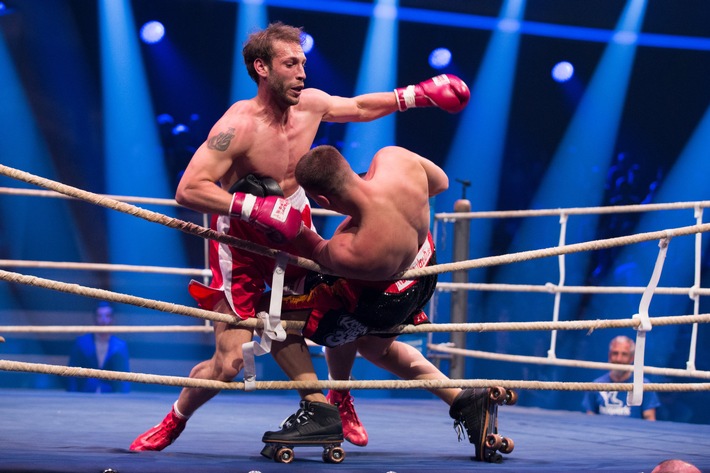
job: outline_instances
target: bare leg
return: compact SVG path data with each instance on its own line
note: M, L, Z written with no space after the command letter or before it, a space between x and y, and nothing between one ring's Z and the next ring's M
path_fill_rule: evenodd
M313 382L318 381L312 361L311 355L309 351L304 338L300 335L288 334L285 342L273 342L271 353L274 359L279 365L291 381L298 381ZM299 389L298 391L301 398L308 401L323 402L328 402L320 389ZM284 314L283 319L294 320L305 320L309 312L291 312L293 313Z
M357 346L355 342L351 342L337 347L332 348L326 347L325 352L325 356L330 376L334 380L349 380L357 352Z
M328 392L328 401L338 407L339 412L343 425L343 431L345 439L357 446L366 446L369 440L367 432L355 410L354 401L349 389L343 389L337 390L333 389ZM333 348L326 348L325 353L328 368L330 376L333 380L349 380L357 353L357 347L356 342L353 342Z
M299 409L292 415L282 422L280 430L265 432L262 438L265 446L261 453L268 458L275 458L275 454L278 444L285 443L313 442L317 443L342 442L343 438L343 427L337 407L330 405L320 389L298 389L301 400ZM272 342L271 355L290 379L299 382L315 382L317 378L308 347L302 335L288 334L284 342ZM299 311L283 314L281 318L291 320L306 320L309 311Z
M373 336L366 336L357 340L357 349L363 357L377 366L386 370L402 379L409 380L420 380L424 379L445 380L449 379L418 351L413 347L403 342L398 341L393 338L385 338ZM451 406L455 398L462 390L458 388L448 388L444 389L428 389L434 394Z
M218 393L219 389L193 388L184 388L179 395L178 400L163 421L137 437L128 448L133 451L158 451L162 450L174 442L185 428L188 419L201 406ZM248 342L252 336L252 330L240 328L221 322L217 322L214 329L216 346L215 353L211 359L201 362L193 368L190 374L190 378L226 381L230 381L235 378L243 366L242 344ZM225 313L232 313L224 301L215 305L215 310Z
M213 380L230 382L239 374L243 366L242 344L252 340L252 330L237 327L221 322L215 322L215 353L211 359L201 362L191 370L190 378ZM179 412L188 418L200 407L220 392L218 389L198 388L183 388L180 394L176 405ZM214 307L215 311L234 315L225 301L221 301Z

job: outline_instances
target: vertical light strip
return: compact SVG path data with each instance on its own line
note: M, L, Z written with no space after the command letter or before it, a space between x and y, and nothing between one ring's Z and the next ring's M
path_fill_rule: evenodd
M499 15L498 26L493 32L475 79L468 83L472 94L469 104L463 112L444 167L450 178L450 191L437 197L437 211L451 212L454 207L454 200L462 197L461 184L455 180L469 181L472 185L467 190L466 198L471 201L473 210L490 209L496 208L502 161L520 39L519 27L525 11L525 0L508 0L503 5ZM475 218L471 223L471 240L469 244L470 259L488 255L492 231L493 222ZM474 291L469 294L469 320L480 320L484 293ZM486 270L469 272L469 282L485 282ZM440 249L442 262L452 257L445 253L452 250L445 245ZM441 299L442 315L447 316L446 299ZM440 277L445 281L451 280L451 274ZM470 334L469 339L477 337Z
M77 238L66 200L3 196L0 199L0 215L3 219L0 246L4 257L14 259L43 260L56 260L58 256L76 261L80 256ZM0 108L0 160L3 164L47 178L57 180L57 175L49 149L39 129L20 79L2 34L0 34ZM2 186L37 189L33 186L3 177ZM33 293L38 292L30 288L17 288L15 294ZM46 228L53 229L51 238L45 233ZM8 305L14 296L7 299Z
M458 190L460 186L454 179L468 180L472 183L466 198L471 199L475 209L495 209L511 101L520 39L520 26L525 10L526 0L507 0L502 7L497 28L493 32L475 80L469 83L472 95L469 104L463 113L444 168L452 180L451 187L455 192L447 194L451 202L446 204L445 212L453 208L453 199L460 197ZM471 258L487 255L492 224L481 219L472 221L472 233Z
M396 81L396 72L398 40L398 21L397 16L398 0L378 0L374 6L361 61L355 95L367 93L394 90ZM355 171L360 172L367 170L370 162L376 151L385 146L395 144L395 115L389 115L373 122L348 124L346 128L343 153Z
M646 0L629 0L618 21L616 31L606 48L532 202L532 208L594 206L602 204L607 168L611 162L637 45L636 39L644 17ZM488 296L486 312L493 319L502 308L509 310L515 320L546 320L552 316L553 298L544 294L513 297L500 293ZM558 261L555 257L500 267L497 271L495 282L534 284L555 283L559 277ZM528 218L522 222L507 253L558 245L560 228L555 218ZM565 241L571 243L596 239L597 216L576 216L569 219ZM589 253L580 253L566 256L566 285L585 284ZM541 347L534 345L543 338L511 334L509 339L518 352L532 353ZM579 304L581 297L577 295L564 295L561 301L560 320L579 316ZM631 313L615 313L620 317L629 317ZM607 309L603 316L612 316Z
M150 95L140 52L137 33L129 0L99 0L99 11L101 64L104 114L104 136L106 192L110 194L170 198L174 195L165 166ZM111 263L172 266L185 266L185 258L180 232L118 212L108 212L109 259ZM175 300L176 288L161 284L161 278L152 275L116 273L111 276L112 290L164 300ZM156 211L174 216L175 209L162 207Z
M241 100L248 99L256 95L257 86L247 73L242 54L243 44L250 34L267 26L267 16L266 7L261 0L251 0L240 2L237 7L236 14L235 40L233 58L232 69L231 103Z

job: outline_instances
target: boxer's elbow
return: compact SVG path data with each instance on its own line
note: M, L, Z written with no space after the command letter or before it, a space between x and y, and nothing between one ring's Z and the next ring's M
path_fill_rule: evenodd
M176 190L175 199L177 203L184 207L193 208L197 205L199 201L198 197L199 191L197 187L181 180Z
M182 185L178 185L175 195L175 199L177 203L183 206L188 206L190 201L189 196L189 191Z

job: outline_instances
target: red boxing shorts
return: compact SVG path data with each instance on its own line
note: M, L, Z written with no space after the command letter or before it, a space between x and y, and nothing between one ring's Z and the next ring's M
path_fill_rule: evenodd
M225 299L234 312L242 319L253 318L256 313L256 307L267 286L272 281L275 264L274 259L218 242L214 240L209 240L209 264L212 275L211 283L207 286L194 280L189 283L188 290L200 307L206 310L212 310L218 301ZM241 239L294 254L295 250L290 244L276 245L268 239L266 235L242 220L224 215L213 215L211 221L211 229ZM309 271L303 268L291 265L286 269L284 292L290 294L302 293L305 276ZM287 198L293 207L301 211L304 224L314 230L309 203L304 190L300 187L296 192Z

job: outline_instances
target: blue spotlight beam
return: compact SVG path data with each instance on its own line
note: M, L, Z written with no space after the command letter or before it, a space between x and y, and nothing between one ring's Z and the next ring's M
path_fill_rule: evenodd
M378 0L371 20L361 61L355 95L391 90L395 89L396 77L396 54L398 43L397 0ZM365 171L376 151L385 146L394 144L395 132L395 115L389 115L373 122L363 123L350 123L346 127L344 154L356 172Z
M471 29L494 30L498 27L498 19L479 15L403 7L399 7L398 12L400 21L420 23ZM525 21L521 25L521 33L527 35L606 43L612 39L616 31L593 28ZM261 0L264 5L301 10L370 17L373 10L372 5L357 2L333 0L311 0L307 2L293 2L293 0ZM646 33L640 33L636 44L640 46L666 48L704 50L710 50L710 38ZM255 0L226 0L246 4L253 3Z
M646 0L629 0L618 22L618 37L625 41L609 43L589 85L561 142L533 201L532 208L541 208L597 206L602 202L607 167L612 155L636 49L635 42L628 43L625 39L634 37L642 23ZM560 276L557 258L538 260L501 267L496 274L496 282L527 284L557 283ZM553 301L550 297L532 295L516 298L497 293L491 294L487 302L488 312L494 315L503 307L522 320L544 320L552 311ZM528 218L522 222L507 252L513 252L558 245L561 228L548 218ZM597 216L571 218L566 231L566 242L595 240ZM566 285L584 285L589 254L576 254L565 257ZM571 295L565 296L560 311L560 318L564 320L577 315L580 297ZM534 338L511 335L511 340L515 340L511 348L528 352L536 350Z
M2 233L8 237L0 247L6 249L8 257L19 259L56 259L58 254L63 258L79 258L80 252L77 245L78 241L66 201L54 199L43 199L39 201L29 198L4 196L0 201L3 223L13 230ZM4 36L0 34L0 105L0 163L55 180L57 175L48 147L39 130L25 91L22 85L5 42ZM50 228L59 229L49 242L41 228ZM20 183L13 181L5 185L12 187L28 187Z
M710 108L709 106L692 135L654 197L654 203L706 200L710 192L710 182L707 178L708 158L710 154ZM650 279L658 252L657 241L624 247L615 263L616 268L601 284L645 286ZM694 277L695 235L671 239L660 283L666 287L691 287L695 284ZM649 334L646 352L646 365L669 366L678 363L677 354L669 353L666 347L678 339L681 328L676 326L654 328ZM633 232L637 233L661 230L695 224L695 216L689 211L651 212L644 214ZM608 297L595 296L590 303L591 311L598 313L611 306L615 308L614 312L621 316L636 313L641 297L618 296ZM692 313L691 302L686 296L656 296L651 300L650 315L678 315ZM702 247L703 254L710 250L708 238L704 235ZM706 208L703 221L709 221Z
M100 42L105 125L106 193L117 195L152 195L158 197L172 197L175 191L168 185L171 180L166 171L138 43L138 35L134 26L130 0L100 0L99 5ZM185 258L179 234L173 230L139 221L133 217L110 211L108 215L109 254L111 263L185 266ZM155 277L138 274L131 276L112 274L112 285L114 290L161 299L175 300L187 291L176 294L175 289L157 284ZM174 209L161 209L166 214L175 215Z
M500 171L511 101L520 36L517 26L524 15L526 0L507 0L502 6L498 21L502 27L493 32L475 81L470 82L472 95L468 106L462 113L456 134L443 167L449 176L471 182L473 208L495 208L497 197ZM493 223L482 219L470 220L472 238L469 247L470 258L486 255L490 244ZM473 292L468 296L472 314L467 314L468 320L481 320L482 293ZM449 192L437 197L438 208L454 209L453 199L459 196L458 192ZM469 281L478 282L485 280L485 271L470 272ZM438 302L439 312L447 316L446 300ZM448 258L442 251L442 261ZM467 375L471 375L469 363Z
M378 0L375 8L370 10L373 13L362 54L358 79L354 95L395 89L396 77L396 53L398 45L397 0ZM395 144L395 115L390 115L368 123L347 123L344 139L343 153L356 173L365 171L376 151L385 146ZM328 219L325 223L322 231L325 236L331 235L339 223L339 219Z
M243 44L251 33L257 30L264 29L267 25L267 16L266 7L260 2L248 2L240 3L237 13L235 35L235 44L233 56L232 73L231 103L253 97L256 93L257 88L255 82L251 79L246 70L242 54L242 50Z
M520 38L519 29L497 29L492 36L476 78L471 84L471 99L462 116L444 168L449 176L471 180L475 207L481 209L492 209L496 207L499 178L513 87ZM472 220L472 234L476 236L470 249L472 258L486 256L489 246L492 223L481 219ZM517 25L523 16L526 0L509 0L503 5L498 23L505 25ZM453 193L448 193L447 209L453 209ZM440 203L445 202L442 195Z
M631 44L612 42L607 48L555 155L533 204L533 208L546 208L597 205L601 202L607 165L612 156L636 50L635 42ZM632 35L638 31L643 17L642 13L631 15L636 12L636 8L629 8L620 22L619 32L627 32ZM632 0L628 6L645 5L645 0ZM629 18L634 18L634 23L629 25Z

